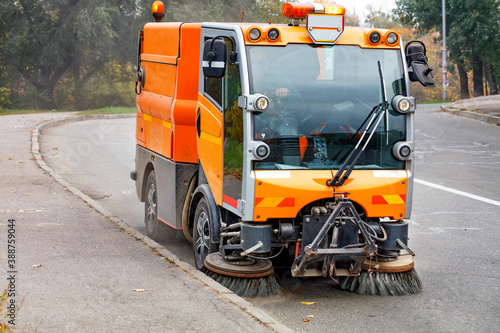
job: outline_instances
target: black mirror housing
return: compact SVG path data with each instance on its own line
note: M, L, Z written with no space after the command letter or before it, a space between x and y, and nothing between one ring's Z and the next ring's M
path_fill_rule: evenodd
M225 73L225 69L227 53L226 43L221 39L209 39L204 43L203 58L203 72L206 77L217 78L223 77Z
M433 69L429 67L426 52L425 44L420 41L413 40L408 43L405 47L405 53L407 61L409 77L410 81L414 82L418 81L424 86L435 86L435 83L433 79Z

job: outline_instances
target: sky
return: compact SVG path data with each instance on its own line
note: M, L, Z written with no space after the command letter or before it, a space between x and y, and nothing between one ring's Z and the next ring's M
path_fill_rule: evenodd
M371 4L375 9L380 9L384 12L388 12L392 10L392 9L396 7L395 0L336 0L332 3L337 3L343 5L346 9L346 13L352 12L353 8L360 18L362 18L362 23L367 12L366 7ZM313 2L310 0L300 0L300 2Z

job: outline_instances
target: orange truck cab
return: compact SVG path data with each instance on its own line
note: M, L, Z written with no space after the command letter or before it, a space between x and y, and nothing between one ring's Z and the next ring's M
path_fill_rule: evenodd
M136 167L130 176L135 180L139 199L145 203L145 221L148 236L158 240L172 239L180 230L193 245L197 269L202 269L207 255L217 252L224 258L272 259L289 265L294 276L326 276L325 269L333 276L358 275L364 260L383 253L396 259L408 248L408 223L404 221L410 217L413 185L415 99L409 95L410 81L419 81L424 85L434 85L422 42L413 41L404 46L397 31L344 26L344 8L336 5L284 3L283 14L290 19L290 25L234 23L200 23L149 22L140 33L137 92Z

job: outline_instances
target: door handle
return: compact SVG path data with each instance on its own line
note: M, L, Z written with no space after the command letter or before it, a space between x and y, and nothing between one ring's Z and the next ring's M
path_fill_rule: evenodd
M201 116L200 107L199 109L198 107L197 112L196 126L198 138L200 138L201 134Z

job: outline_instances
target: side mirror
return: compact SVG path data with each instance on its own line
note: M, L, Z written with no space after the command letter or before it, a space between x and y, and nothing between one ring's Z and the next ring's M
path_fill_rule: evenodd
M408 70L410 81L414 82L416 81L420 82L424 86L435 86L435 83L433 79L433 69L429 67L426 52L425 44L420 41L414 40L407 43L405 47L405 53L407 61L408 66L409 66Z
M227 55L226 43L221 39L213 38L215 39L209 39L205 42L204 46L203 55L203 72L206 77L215 78L220 78L224 76L225 72L226 59Z

